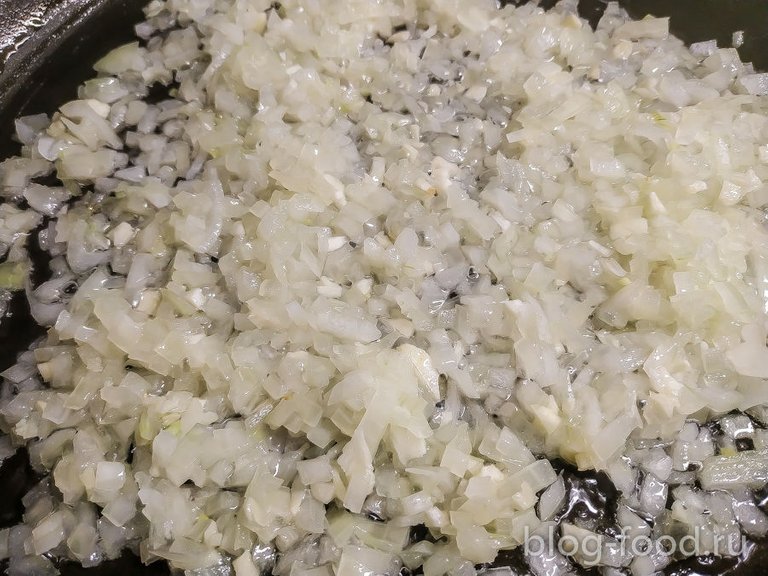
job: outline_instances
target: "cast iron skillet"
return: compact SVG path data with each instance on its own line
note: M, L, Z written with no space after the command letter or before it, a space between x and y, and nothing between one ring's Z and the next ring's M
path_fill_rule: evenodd
M91 65L108 50L133 39L132 26L142 18L142 7L148 0L0 0L0 160L19 151L13 140L13 120L20 115L54 111L60 105L76 96L76 86L93 75ZM740 50L743 60L753 62L758 69L768 70L768 0L620 0L635 18L650 13L659 16L670 16L672 31L688 43L716 38L721 46L730 46L733 31L744 30L746 39ZM719 575L756 576L765 574L768 560L768 541L749 545L749 552L739 559L697 558L674 564L666 572L671 576ZM20 499L37 478L29 466L25 451L21 451L0 466L0 528L19 523L23 510ZM15 357L43 332L32 319L22 295L17 295L11 305L11 316L0 321L0 371L13 364ZM586 504L610 514L615 508L615 489L605 475L578 472L562 464L571 488L577 490ZM87 570L71 563L59 566L64 576L104 576L109 575L154 576L169 575L169 569L161 562L144 567L132 554ZM580 12L594 25L605 7L605 0L581 0ZM528 574L519 551L501 554L496 564L513 566L519 575ZM43 254L38 250L36 255L33 241L32 254L37 256L37 274L45 275L47 267ZM541 5L553 4L552 0L542 0ZM580 514L578 502L572 512Z

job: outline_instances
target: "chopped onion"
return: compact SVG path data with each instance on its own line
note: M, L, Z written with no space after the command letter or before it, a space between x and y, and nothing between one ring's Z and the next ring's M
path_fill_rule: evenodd
M44 480L25 497L24 523L0 533L0 558L8 557L10 574L55 572L47 556L94 565L129 547L194 576L354 576L422 569L426 576L472 576L504 551L558 531L555 521L572 515L581 480L557 458L614 483L619 499L615 525L606 528L590 515L561 525L561 540L585 542L613 529L654 541L644 555L625 553L617 540L606 538L595 555L567 551L574 562L651 575L668 564L662 538L706 528L708 554L717 534L729 542L766 533L766 518L748 496L768 482L768 435L738 410L760 415L768 399L768 230L766 76L741 61L737 51L708 41L686 49L663 18L629 19L614 2L593 30L568 0L547 11L534 3L500 8L487 0L408 2L358 0L336 3L203 0L150 3L136 40L105 55L94 65L98 75L49 118L39 114L16 122L21 155L0 162L1 309L13 291L24 287L33 317L49 331L4 376L0 391L0 460L24 445ZM51 277L33 287L25 242L45 218L38 244L50 255ZM558 550L524 551L535 574L570 572L572 562ZM720 427L703 425L711 414Z

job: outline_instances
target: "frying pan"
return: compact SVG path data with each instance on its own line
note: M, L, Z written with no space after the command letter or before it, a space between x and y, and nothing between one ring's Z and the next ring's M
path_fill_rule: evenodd
M76 95L77 85L93 75L91 65L107 51L132 39L133 25L142 19L142 8L147 0L0 0L0 160L19 151L13 140L13 120L20 115L53 111ZM745 41L739 50L744 61L752 61L758 69L768 70L768 0L620 0L621 4L636 18L651 13L657 16L671 16L671 31L688 43L716 38L721 46L731 45L733 31L745 31ZM716 575L755 576L768 573L768 542L756 542L748 547L748 553L739 559L695 558L673 564L665 573L676 576ZM29 465L24 450L0 465L0 528L19 523L23 510L20 499L37 478ZM42 333L31 317L23 295L17 295L11 303L11 315L0 322L0 371L13 364L17 355ZM73 564L61 564L62 576L104 576L109 575L158 576L171 574L161 562L144 567L135 556L127 555L88 570ZM561 464L573 493L579 494L584 506L611 508L609 480L599 474L578 472ZM606 0L581 0L580 11L594 26L605 8ZM520 551L501 554L496 565L511 565L519 575L527 574ZM31 251L36 260L36 273L44 276L47 268L44 255L32 245ZM571 512L578 515L580 503L576 501ZM553 4L552 0L541 0L543 7Z

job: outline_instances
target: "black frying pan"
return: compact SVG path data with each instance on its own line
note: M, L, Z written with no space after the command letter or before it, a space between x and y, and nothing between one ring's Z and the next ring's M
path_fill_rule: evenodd
M18 145L12 141L13 120L20 115L54 111L62 104L76 96L76 86L93 75L91 65L107 51L133 38L132 28L142 17L142 7L148 0L0 0L0 160L18 152ZM659 16L671 16L671 30L688 43L716 38L721 46L730 46L733 31L744 30L746 39L740 50L743 60L753 62L758 69L768 70L768 0L620 0L635 18L650 13ZM754 576L768 574L768 542L759 542L749 547L749 553L740 559L696 558L672 565L666 572L675 576L717 575ZM0 466L0 528L19 523L23 511L20 498L37 479L27 461L25 452L21 451ZM0 321L0 372L14 363L16 355L43 332L32 320L22 294L18 295L12 303L10 316ZM87 570L73 564L61 564L62 576L157 576L170 574L168 568L159 563L144 567L132 554ZM566 469L566 479L594 506L610 509L612 484L603 476ZM580 12L594 24L605 8L606 0L581 0ZM527 574L520 551L500 554L497 564L514 566L520 575ZM41 252L36 267L36 273L44 276L47 267ZM543 5L553 4L552 0L542 0ZM573 513L579 513L578 502Z

